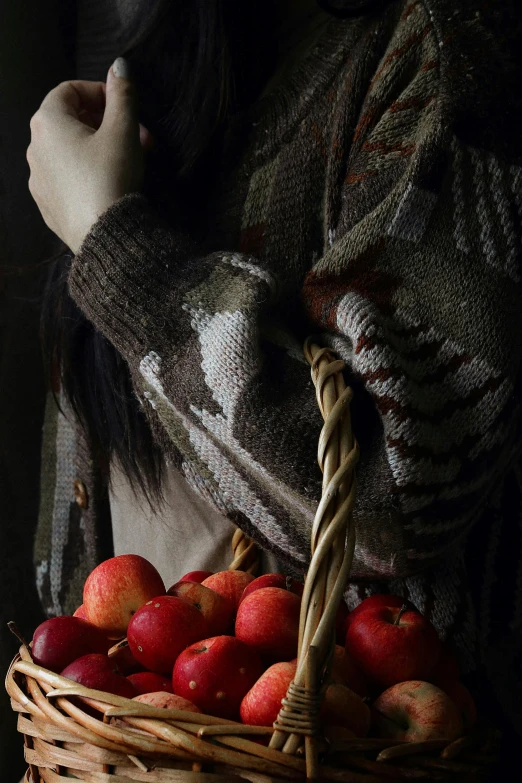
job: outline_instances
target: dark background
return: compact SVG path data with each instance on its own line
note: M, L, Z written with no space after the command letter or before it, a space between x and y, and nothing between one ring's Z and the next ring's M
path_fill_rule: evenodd
M2 4L2 18L0 26L0 449L0 669L3 677L17 649L17 641L6 628L7 620L15 620L26 637L30 638L35 627L43 618L36 589L32 560L32 546L38 510L39 456L45 397L45 388L38 336L38 297L42 276L34 267L56 250L56 238L46 227L28 189L29 170L25 155L30 139L29 121L50 89L71 76L71 60L67 56L66 33L61 3L57 0L19 0ZM16 718L10 707L8 696L2 686L0 690L0 778L3 783L17 783L25 770L21 737L16 730Z
M41 263L59 249L58 240L46 226L28 189L29 169L25 155L30 142L29 121L49 91L62 81L73 78L104 79L108 68L118 52L118 39L123 25L137 13L148 13L153 2L148 0L12 0L2 3L0 25L0 669L2 680L17 649L17 641L7 629L7 622L14 619L26 638L30 639L36 626L44 619L37 593L32 558L33 539L38 515L40 450L46 391L39 340L39 299L45 272ZM23 740L16 730L16 719L4 688L0 686L0 783L18 783L26 768L23 757Z

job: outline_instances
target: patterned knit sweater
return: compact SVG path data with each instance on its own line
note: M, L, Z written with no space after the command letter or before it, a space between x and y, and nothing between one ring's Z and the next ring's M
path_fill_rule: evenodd
M518 79L499 31L507 22L479 0L396 0L357 18L329 22L311 51L272 92L230 126L213 211L194 238L151 195L129 194L110 207L91 229L72 264L68 286L79 307L128 361L136 393L169 460L205 499L284 563L289 573L302 578L308 563L310 529L322 488L316 455L321 420L301 345L311 332L346 360L348 381L354 386L353 423L361 449L355 517L357 538L352 580L345 596L350 606L376 590L396 591L411 599L458 648L464 671L484 666L507 710L521 693L503 676L521 655L522 581L520 364L522 327L521 286L522 150L513 95ZM96 536L100 480L88 475L89 514L77 513L68 538L83 541L85 558L75 577L101 555ZM42 524L37 557L43 596L50 594L50 525ZM54 612L71 602L78 579L55 584ZM48 417L48 429L70 426ZM59 507L58 494L42 503ZM70 517L70 496L60 507ZM92 471L84 443L84 467Z

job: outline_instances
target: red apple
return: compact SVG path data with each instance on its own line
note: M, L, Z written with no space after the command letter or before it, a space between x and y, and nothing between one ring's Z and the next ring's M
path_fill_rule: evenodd
M33 636L32 655L34 662L43 667L57 673L61 671L76 659L89 653L106 653L108 646L107 637L100 629L88 622L78 617L70 616L60 616L46 620L37 627Z
M103 562L94 569L85 582L83 594L84 605L88 620L102 629L115 639L125 636L129 622L134 613L150 599L165 594L165 587L159 574L152 564L143 557L131 554L117 556Z
M321 706L320 715L326 725L343 726L354 732L357 737L365 737L369 730L371 722L371 712L366 703L348 687L338 683L328 685Z
M73 617L78 617L81 619L88 621L88 620L83 602L75 611L73 614Z
M230 600L199 583L187 581L175 583L166 594L186 600L200 610L207 621L208 627L208 634L215 636L230 633L233 629L233 621L236 609Z
M133 657L131 650L126 639L109 649L108 654L109 658L117 665L119 669L125 676L144 671L144 667Z
M178 656L174 666L172 681L175 693L193 701L204 713L224 718L237 719L242 699L263 672L263 665L257 653L233 636L216 636L191 645Z
M346 652L345 648L339 645L335 645L334 654L330 675L333 682L345 685L358 695L364 697L368 696L368 688L364 676L361 671Z
M241 571L227 570L218 572L203 580L202 584L228 599L233 603L236 612L239 605L243 591L248 584L254 580L253 574Z
M470 730L476 722L477 718L477 712L475 703L472 695L463 683L456 679L446 678L440 678L436 685L448 695L459 709L461 713L466 732Z
M296 657L298 640L301 599L292 592L275 587L260 588L252 593L243 600L239 607L236 619L235 630L236 637L255 649L267 659L275 661L288 661Z
M181 577L178 581L178 583L188 581L200 583L205 579L214 574L214 572L201 570L196 570L187 573Z
M98 654L89 654L81 657L70 664L61 672L61 676L74 681L88 688L103 691L128 698L133 698L136 694L134 687L119 671L116 666L106 655Z
M409 681L396 684L382 693L373 705L373 723L377 736L399 740L405 742L415 742L439 739L453 741L462 735L463 725L459 709L443 691L430 683L419 681Z
M151 692L134 697L134 700L158 708L165 709L182 710L197 713L201 713L200 709L190 701L182 697L169 692Z
M254 591L268 587L277 587L281 589L288 590L301 598L304 590L304 584L282 574L274 573L261 575L248 584L244 590L240 602ZM336 640L338 644L344 645L346 633L346 619L349 612L343 599L339 606L336 617Z
M303 593L304 588L303 584L285 575L276 573L272 573L259 576L249 583L245 588L241 598L241 602L248 595L256 590L268 587L276 587L290 591L301 597Z
M207 623L201 611L187 601L177 597L164 595L157 597L148 602L135 613L129 624L127 637L132 654L147 670L163 674L170 674L175 661L180 652L194 642L207 636L208 628Z
M89 622L85 608L84 604L81 604L75 611L72 616L82 619ZM110 635L105 634L107 642L106 647L106 651L113 647L115 643L115 638ZM94 623L89 623L92 625Z
M384 606L366 610L358 614L350 623L346 638L346 649L348 654L359 667L369 680L383 688L409 680L430 680L440 655L440 642L435 628L417 611L389 608Z
M404 605L411 609L416 609L409 601L394 595L376 594L364 599L358 606L348 613L346 620L346 631L348 631L349 626L354 619L361 613L370 609L374 609L383 607L387 607L391 609L399 609Z
M286 696L288 688L296 673L297 661L293 661L275 663L268 668L254 684L242 700L240 708L240 716L242 723L260 726L272 726L276 720L281 708L281 701Z
M172 686L170 678L151 672L139 672L127 676L127 678L133 685L137 694L141 695L159 691L164 692L173 693Z

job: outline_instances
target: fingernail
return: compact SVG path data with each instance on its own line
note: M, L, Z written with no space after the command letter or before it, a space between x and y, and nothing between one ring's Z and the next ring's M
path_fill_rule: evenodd
M129 62L123 57L119 57L115 59L112 65L112 69L114 76L119 77L117 78L131 79L131 70Z

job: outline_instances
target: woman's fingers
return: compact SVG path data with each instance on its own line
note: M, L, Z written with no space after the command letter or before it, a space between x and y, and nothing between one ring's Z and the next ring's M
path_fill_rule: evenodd
M92 129L98 130L102 123L103 119L103 112L93 112L83 109L79 114L78 119ZM146 153L155 147L155 139L151 132L141 123L139 124L140 140L141 146Z
M108 72L105 95L105 109L102 126L102 132L116 133L128 138L135 135L138 123L138 100L135 86L131 79L123 76L116 76L111 66Z
M91 128L95 130L99 128L103 119L103 112L99 112L89 111L84 109L79 112L78 118L81 122L87 125Z
M61 83L49 92L40 106L40 111L70 115L78 119L81 112L99 113L104 114L106 99L106 90L104 82L73 80Z
M140 143L144 151L147 152L153 149L155 145L155 139L148 129L140 123L139 127L140 131Z
M106 83L77 80L72 80L60 84L48 93L39 110L49 112L67 114L74 117L92 129L97 131L101 126L106 115ZM112 112L108 113L119 114L120 120L122 112L134 114L134 96L128 80L124 80L124 84L119 83L120 90L114 90L111 97L114 96L111 104ZM148 151L154 147L154 137L140 122L140 144L144 150Z

